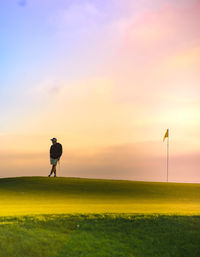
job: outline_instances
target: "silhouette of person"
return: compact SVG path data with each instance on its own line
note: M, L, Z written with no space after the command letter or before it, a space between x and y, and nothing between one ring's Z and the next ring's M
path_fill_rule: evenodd
M47 176L50 177L54 172L54 177L56 177L56 168L58 161L59 161L63 151L62 150L62 145L59 143L58 143L56 138L52 138L52 140L51 138L52 144L50 148L50 162L52 166L52 168L50 174Z

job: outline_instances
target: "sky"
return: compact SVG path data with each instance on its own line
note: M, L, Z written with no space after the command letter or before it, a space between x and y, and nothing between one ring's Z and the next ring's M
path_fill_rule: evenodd
M1 142L0 155L1 164L0 177L48 175L50 169L49 156L50 138L56 137L63 146L64 151L59 172L59 176L159 181L166 181L166 158L167 144L162 139L168 127L170 132L169 180L173 182L200 182L200 77L199 73L200 63L200 0L140 0L80 0L0 0L0 127L0 138Z

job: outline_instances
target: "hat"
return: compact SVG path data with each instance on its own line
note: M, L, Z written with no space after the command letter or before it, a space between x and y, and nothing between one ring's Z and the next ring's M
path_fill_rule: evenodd
M52 138L51 141L57 142L57 139L56 138Z

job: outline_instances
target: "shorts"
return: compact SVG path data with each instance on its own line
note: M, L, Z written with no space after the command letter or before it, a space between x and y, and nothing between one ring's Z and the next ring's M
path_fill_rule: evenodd
M58 159L50 158L50 161L51 165L57 165Z

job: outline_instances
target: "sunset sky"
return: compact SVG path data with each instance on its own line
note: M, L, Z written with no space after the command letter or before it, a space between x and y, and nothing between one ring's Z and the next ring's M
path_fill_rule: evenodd
M47 176L50 169L49 156L50 138L57 137L64 149L59 176L64 176L159 181L166 181L166 144L161 141L168 127L170 131L170 161L169 180L183 182L200 182L200 0L140 0L27 0L0 0L0 7L0 134L1 145L0 152L1 167L0 177L17 176L32 176L36 175Z

